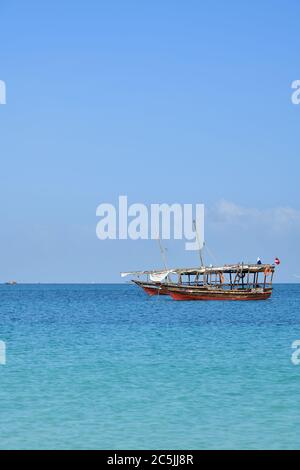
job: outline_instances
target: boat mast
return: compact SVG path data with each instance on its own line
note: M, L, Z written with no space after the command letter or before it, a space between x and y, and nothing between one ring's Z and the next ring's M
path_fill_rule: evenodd
M196 225L196 221L194 219L193 221L193 227L196 235L197 243L198 241L199 251L199 255L200 259L201 267L204 267L203 256L202 252L202 248L200 242L199 236Z
M166 271L168 270L167 265L167 261L165 251L166 251L163 246L161 242L161 240L159 236L158 235L158 240L157 238L159 245L160 251L162 258L162 262L163 260L164 267Z

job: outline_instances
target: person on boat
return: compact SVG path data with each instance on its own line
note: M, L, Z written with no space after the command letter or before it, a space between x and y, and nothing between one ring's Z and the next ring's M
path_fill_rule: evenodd
M257 264L260 265L262 264L262 262L259 256L257 259Z

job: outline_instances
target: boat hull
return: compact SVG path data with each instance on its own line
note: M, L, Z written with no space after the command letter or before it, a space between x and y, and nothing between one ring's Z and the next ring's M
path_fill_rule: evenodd
M140 287L150 296L164 295L168 295L169 294L168 289L165 288L162 284L158 283L149 283L138 281L133 281L136 285Z
M272 294L272 289L250 290L232 290L214 289L194 287L194 288L185 286L156 283L136 281L132 281L137 285L143 289L149 296L168 295L173 299L179 301L251 301L266 300L270 298Z
M256 292L235 292L229 291L225 292L215 292L207 291L199 292L181 291L169 290L169 294L174 300L181 301L239 301L243 301L266 300L270 298L272 294L272 291Z

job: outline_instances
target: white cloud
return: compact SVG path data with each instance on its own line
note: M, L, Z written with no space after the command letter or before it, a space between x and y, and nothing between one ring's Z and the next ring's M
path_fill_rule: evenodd
M260 225L262 228L267 227L273 230L280 231L290 230L296 228L300 228L300 211L290 207L278 207L267 209L248 208L226 200L221 200L210 210L208 212L208 220L215 224L225 224L238 225L247 229L256 225Z

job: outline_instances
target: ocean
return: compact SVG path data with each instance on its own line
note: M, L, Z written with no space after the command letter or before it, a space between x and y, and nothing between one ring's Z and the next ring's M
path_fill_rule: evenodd
M299 422L300 367L292 364L292 343L300 337L300 284L275 285L272 299L261 302L176 302L167 297L151 298L135 285L32 285L0 286L0 339L6 343L6 365L0 365L0 449L259 449L300 449Z

